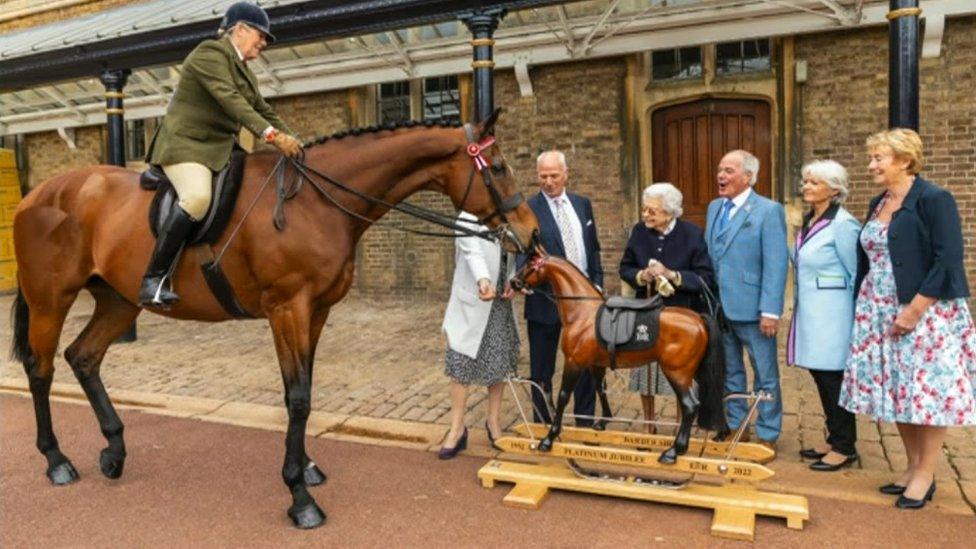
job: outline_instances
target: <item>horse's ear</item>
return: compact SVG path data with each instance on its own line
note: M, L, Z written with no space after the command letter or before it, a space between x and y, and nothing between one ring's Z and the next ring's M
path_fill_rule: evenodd
M478 141L480 141L488 135L491 134L499 116L502 111L502 107L497 107L487 119L477 124L477 129Z

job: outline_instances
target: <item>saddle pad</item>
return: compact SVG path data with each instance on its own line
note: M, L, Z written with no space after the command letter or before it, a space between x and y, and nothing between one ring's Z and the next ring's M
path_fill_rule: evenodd
M659 334L659 320L662 307L636 310L632 309L610 308L605 305L600 307L597 315L596 330L596 336L599 343L602 347L615 352L641 350L648 349L654 346Z
M215 243L223 233L235 208L241 185L247 153L236 148L232 153L228 165L212 179L212 198L210 206L204 218L200 221L187 241L187 246ZM154 166L144 172L140 178L140 185L145 189L155 189L156 193L150 207L149 216L150 229L155 237L158 233L165 215L169 215L178 202L176 192L162 170Z

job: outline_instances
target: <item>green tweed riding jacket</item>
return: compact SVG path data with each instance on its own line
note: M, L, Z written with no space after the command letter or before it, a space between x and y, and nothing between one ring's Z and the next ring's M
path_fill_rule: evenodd
M242 125L258 137L270 125L291 135L291 131L261 96L255 75L240 59L228 36L215 40L206 40L199 44L183 62L181 78L167 110L167 114L152 140L147 153L147 163L159 165L169 165L186 162L197 162L217 172L227 164L236 138Z

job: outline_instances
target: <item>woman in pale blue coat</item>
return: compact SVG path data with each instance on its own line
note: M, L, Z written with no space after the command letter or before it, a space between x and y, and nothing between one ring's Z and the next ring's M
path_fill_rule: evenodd
M809 468L819 471L836 471L857 461L855 416L838 405L853 324L854 302L854 283L857 272L857 241L860 229L858 221L841 206L848 195L847 171L837 162L825 160L812 162L803 167L802 200L811 207L804 217L803 227L798 231L792 257L795 272L794 307L787 348L787 363L808 369L816 384L825 415L827 436L824 444L801 450L801 457L816 460Z

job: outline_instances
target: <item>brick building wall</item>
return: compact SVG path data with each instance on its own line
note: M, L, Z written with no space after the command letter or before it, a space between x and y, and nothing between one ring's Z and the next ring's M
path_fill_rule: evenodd
M307 140L313 137L329 135L349 127L351 123L350 118L350 110L347 90L334 91L270 99L269 103L272 107L300 138Z
M539 152L555 147L565 151L570 169L570 189L592 199L601 241L606 285L611 292L620 291L616 268L637 208L628 202L635 184L623 171L626 61L623 57L532 67L530 71L535 96L522 98L512 70L496 74L496 103L505 109L497 128L498 139L526 196L536 193L535 158ZM800 91L800 139L803 161L831 157L849 168L852 187L847 209L862 218L868 201L878 190L866 175L865 137L887 125L887 28L879 27L796 37L796 56L808 62L808 79ZM972 248L976 231L976 195L972 183L976 174L976 104L971 94L976 85L976 17L947 19L940 58L922 60L921 131L926 144L926 176L954 192L962 213L967 248ZM376 226L364 235L358 255L353 292L378 297L443 300L447 294L453 270L453 242L446 240L414 235ZM272 100L274 107L302 137L329 134L356 124L349 89ZM103 161L104 138L100 126L77 129L78 150L71 151L55 132L27 135L31 186L63 170ZM410 200L449 213L452 208L445 196L422 192ZM420 223L395 213L384 217L384 222L420 228ZM969 253L965 262L971 285L976 286L976 254Z
M802 137L804 161L820 158L832 158L845 166L850 173L851 192L847 207L855 217L864 218L870 199L881 191L867 175L867 154L864 143L870 134L886 128L888 119L887 102L888 84L887 27L797 37L797 57L808 61L808 80L802 91ZM949 189L957 199L962 219L966 252L965 264L971 289L976 288L976 254L973 250L976 234L976 103L973 96L976 81L976 17L947 19L940 58L922 60L920 74L920 131L924 144L924 177Z
M622 58L536 67L530 69L535 96L521 99L513 71L500 71L496 76L495 103L505 109L496 128L498 142L514 169L523 194L527 197L538 192L535 173L536 156L544 150L556 148L565 151L570 171L569 189L592 199L601 245L607 285L614 292L620 285L615 271L633 219L622 219L625 182L621 178L621 128L623 81L626 69ZM453 269L453 241L413 235L376 226L368 231L361 242L353 291L374 296L443 300L448 295ZM420 193L409 200L447 212L453 211L447 198L432 193ZM420 228L420 224L393 212L384 218L386 222Z
M76 129L75 134L76 149L72 150L68 146L55 131L27 134L25 140L29 160L28 181L30 189L56 175L74 169L104 163L105 137L103 131L104 126L89 126Z

